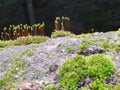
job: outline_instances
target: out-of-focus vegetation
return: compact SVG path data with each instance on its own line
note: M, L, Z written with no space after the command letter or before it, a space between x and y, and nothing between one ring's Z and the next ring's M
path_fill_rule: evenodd
M55 23L55 30L59 30L70 31L70 18L66 17L61 17L63 18L57 17L56 16Z
M44 33L44 28L45 24L43 23L41 24L35 24L31 26L27 25L28 24L23 25L21 24L16 26L14 25L10 25L9 28L4 27L3 32L2 30L1 36L2 40L14 40L18 38L19 37L31 35L34 36L42 36L46 33Z
M68 31L59 30L61 31L56 31L52 32L51 37L52 38L61 37L70 36L74 36L76 35Z
M44 36L26 36L28 37L22 36L24 37L20 37L15 40L4 41L0 41L0 48L6 48L16 46L25 45L32 44L36 44L47 41L49 38L50 37Z

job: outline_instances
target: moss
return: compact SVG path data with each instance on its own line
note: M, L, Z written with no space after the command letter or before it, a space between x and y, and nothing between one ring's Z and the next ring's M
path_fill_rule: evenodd
M43 36L28 36L26 37L20 37L15 40L4 41L0 41L0 48L7 48L11 47L24 45L33 44L38 44L46 41L50 38L49 37Z
M90 88L88 87L83 87L81 88L77 89L79 90L90 90Z
M79 79L83 79L85 75L85 67L86 69L85 62L85 58L82 56L76 56L76 57L69 60L64 64L62 68L59 72L60 78L60 85L64 88L68 90L70 89L71 90L75 90L78 88L76 86L79 80Z
M120 37L120 27L118 30L118 37Z
M86 38L93 37L95 35L92 33L86 33L88 34L82 34L74 36L77 38Z
M15 44L12 43L14 42L10 40L8 41L0 41L0 48L4 48L11 47Z
M115 85L113 89L114 90L120 90L120 83L119 83Z
M86 59L87 70L87 74L91 77L98 78L102 78L110 76L114 70L114 65L111 59L112 58L107 57L109 56L104 55L100 54L102 55L99 54L95 54L97 55L92 55L88 57L86 57L87 61Z
M26 37L20 37L15 40L14 39L14 43L13 41L14 45L25 45L32 44L36 44L47 41L49 38L45 36L28 36Z
M115 42L111 40L111 41L105 38L99 38L100 46L98 43L97 46L99 46L105 51L113 51L115 46L117 46L113 43Z
M52 32L51 37L52 38L61 37L70 36L74 36L76 35L68 31L66 31L60 30L62 31L58 31Z
M65 49L65 51L70 52L75 52L76 50L74 46L72 45L67 45Z
M96 41L92 40L87 41L89 40L83 40L81 44L79 46L79 50L83 50L81 51L88 49L90 46L95 44L95 42Z
M26 68L27 68L25 60L23 58L22 59L20 55L17 55L13 60L11 68L10 66L6 73L0 80L0 89L3 90L13 90L20 84L19 80L20 78L22 82L22 77L25 72L26 72Z
M112 85L110 84L106 84L105 81L99 79L95 79L97 80L92 81L89 86L90 90L113 90L112 87Z
M119 39L113 40L109 40L105 38L99 38L96 40L83 40L80 44L78 48L80 48L78 49L82 51L86 50L92 46L94 46L98 47L104 51L104 52L111 51L109 52L115 51L119 52L120 48L120 43L115 43L119 41Z
M21 55L25 55L25 54L30 57L34 55L34 52L30 49L25 50L24 53L23 51Z
M70 59L65 63L64 64L62 68L60 69L59 73L60 79L60 83L61 87L62 87L67 90L77 90L77 86L79 81L81 81L87 77L87 76L91 77L93 81L97 80L101 81L100 84L105 84L102 82L104 82L106 77L110 77L113 74L114 70L114 65L110 57L107 56L102 54L97 54L93 55L84 57L86 56L77 56L71 59ZM98 90L102 87L98 87L100 88L96 90ZM98 86L93 87L95 88ZM95 90L97 89L92 89ZM104 88L106 88L105 86Z
M57 86L55 85L50 85L46 86L44 90L58 90Z
M46 58L51 58L49 57L53 56L53 54L43 50L38 53L43 53L48 57Z

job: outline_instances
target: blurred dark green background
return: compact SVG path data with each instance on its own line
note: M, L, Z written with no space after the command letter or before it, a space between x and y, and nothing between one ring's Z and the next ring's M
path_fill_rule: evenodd
M4 26L8 26L11 24L16 24L14 25L21 24L26 24L40 23L44 21L46 25L45 28L47 36L48 34L49 36L54 29L54 21L56 16L66 16L70 18L71 20L71 31L77 34L79 34L85 32L91 32L92 27L95 31L107 31L116 30L119 28L120 24L120 0L0 0L0 28L1 30Z

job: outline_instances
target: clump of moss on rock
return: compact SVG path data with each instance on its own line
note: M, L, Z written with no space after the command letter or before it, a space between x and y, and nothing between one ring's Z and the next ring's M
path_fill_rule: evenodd
M112 77L111 76L114 72L114 65L111 58L103 54L93 54L95 55L87 56L81 56L79 55L67 61L60 70L59 72L60 80L60 84L63 89L70 90L77 90L79 87L79 89L83 87L83 86L78 87L79 83L79 82L83 81L86 77L90 77L91 79L90 83L89 83L87 88L91 88L91 85L95 84L97 82L96 80L102 81L100 83L101 85L105 83L105 79L108 77ZM103 87L98 86L92 86L93 90L96 90L97 87L97 90L98 90ZM107 88L105 85L104 88L106 88L107 90Z
M62 30L60 31L56 31L52 32L51 37L52 38L61 37L70 36L74 36L76 35L68 31L64 31Z

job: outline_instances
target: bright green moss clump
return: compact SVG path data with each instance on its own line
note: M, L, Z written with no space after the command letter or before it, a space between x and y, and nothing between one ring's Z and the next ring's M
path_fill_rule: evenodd
M110 77L113 74L114 70L114 65L112 61L108 56L101 54L97 54L89 56L83 57L85 56L79 56L79 55L69 60L65 63L64 64L60 71L59 70L60 81L60 85L66 90L77 90L78 81L79 82L83 80L88 76L92 79L92 81L89 86L88 88L93 88L92 90L106 90L104 89L99 89L102 88L101 85L105 84L105 79L106 77ZM94 86L93 86L94 84L99 83L95 80L101 81L99 87L98 85ZM105 87L103 88L107 88L107 84L106 86L104 85ZM90 89L86 89L88 90Z
M90 77L99 78L103 78L111 75L111 74L114 70L113 66L114 67L112 60L108 57L109 56L97 54L95 55L91 55L93 56L86 57L87 72L87 73Z
M72 90L76 90L77 88L76 87L79 80L79 79L83 79L85 75L85 71L87 67L86 68L85 62L86 62L84 57L82 56L76 56L76 57L69 60L64 64L62 69L59 71L60 79L60 83L62 87L65 87L63 88L70 90L68 89Z

